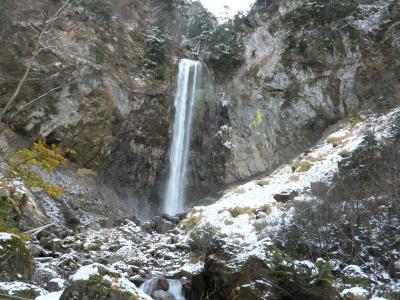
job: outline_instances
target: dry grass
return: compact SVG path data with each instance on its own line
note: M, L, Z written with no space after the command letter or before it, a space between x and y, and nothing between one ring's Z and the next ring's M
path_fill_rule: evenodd
M235 218L239 216L239 215L248 214L250 215L255 213L256 210L254 208L246 207L235 207L233 208L229 208L228 210L232 216L233 217Z
M313 165L314 164L308 161L300 161L296 160L292 165L292 170L294 170L296 172L306 172L310 170Z
M262 179L264 180L260 180L256 182L258 184L256 185L262 186L260 187L266 186L270 184L270 181L266 179Z

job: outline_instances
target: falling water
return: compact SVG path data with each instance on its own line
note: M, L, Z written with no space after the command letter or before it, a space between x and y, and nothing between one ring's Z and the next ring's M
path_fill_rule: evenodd
M185 176L188 160L193 115L193 111L196 101L199 81L202 66L200 62L186 59L182 59L179 64L179 70L177 86L177 90L174 103L175 107L175 116L173 136L170 157L170 169L164 205L164 212L171 215L183 212L184 208Z
M180 281L176 280L168 279L169 287L168 292L175 297L176 300L185 300L182 289L182 285ZM150 296L155 291L159 278L155 277L150 279L146 281L140 286L140 290L141 290L146 294Z

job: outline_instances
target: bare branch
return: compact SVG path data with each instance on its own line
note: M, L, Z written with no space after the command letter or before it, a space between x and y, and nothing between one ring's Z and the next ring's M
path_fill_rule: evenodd
M50 27L54 24L56 20L58 20L64 11L71 2L71 0L67 0L55 13L55 14L48 18L48 10L45 12L42 25L38 36L36 40L34 50L23 75L19 82L15 91L4 107L0 114L0 122L3 120L4 116L7 112L18 96L24 83L25 83L29 75L34 63L37 56L43 51L50 48L47 48L51 46L42 47L42 38L47 34Z
M16 111L10 118L10 120L13 120L17 114L18 114L27 107L34 103L35 102L45 97L53 92L62 88L63 87L59 86L57 87L52 89L46 93L41 95L40 96L25 104Z

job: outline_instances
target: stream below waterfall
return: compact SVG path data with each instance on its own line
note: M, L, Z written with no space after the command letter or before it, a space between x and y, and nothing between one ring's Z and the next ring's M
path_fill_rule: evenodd
M146 281L140 286L140 290L141 290L146 294L150 296L155 292L160 291L158 292L165 293L169 293L169 295L175 297L174 299L179 300L184 300L186 299L183 294L181 281L177 280L171 279L166 280L168 281L168 287L169 285L168 291L157 290L157 286L160 279L160 278L155 277ZM164 296L168 297L168 294Z

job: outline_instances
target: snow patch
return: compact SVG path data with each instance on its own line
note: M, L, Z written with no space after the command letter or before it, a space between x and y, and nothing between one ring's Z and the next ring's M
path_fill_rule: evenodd
M58 291L60 292L55 292L40 296L35 299L36 300L59 300L63 292L64 291Z
M93 264L81 267L76 273L70 276L70 279L71 281L88 280L93 276L99 275L99 267L102 267L102 265L96 263L94 264Z
M369 293L368 291L361 287L351 287L353 288L346 289L341 292L341 296L344 297L348 296L349 295L357 296L362 297L368 297Z
M12 240L12 237L16 237L15 235L3 232L0 232L0 241L7 241Z

